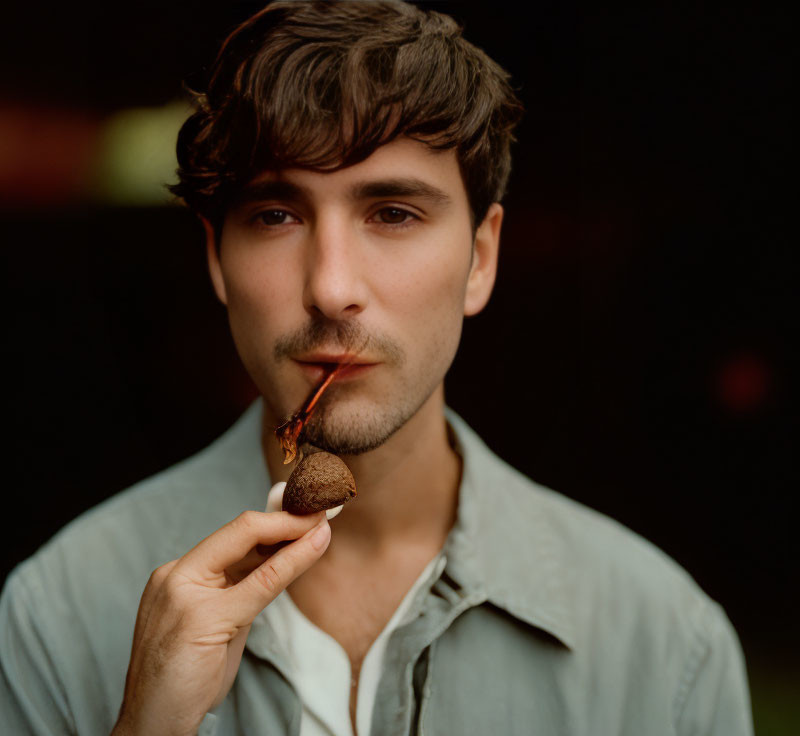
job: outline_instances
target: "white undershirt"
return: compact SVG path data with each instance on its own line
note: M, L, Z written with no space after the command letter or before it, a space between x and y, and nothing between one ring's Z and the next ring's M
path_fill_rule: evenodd
M263 612L282 646L287 657L290 669L289 676L301 699L303 707L299 736L354 736L349 711L351 680L350 662L346 652L336 640L307 619L294 603L288 593L284 590ZM391 633L406 621L407 615L416 593L425 583L438 578L445 564L445 556L441 553L429 563L407 593L386 626L369 648L362 665L359 678L356 711L356 729L359 736L369 736L375 697L382 670L384 652Z

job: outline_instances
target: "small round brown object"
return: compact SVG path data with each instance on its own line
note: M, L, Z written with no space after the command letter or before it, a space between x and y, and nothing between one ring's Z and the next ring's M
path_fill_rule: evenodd
M288 480L283 494L282 509L294 514L304 515L326 510L339 506L356 496L355 480L347 465L337 456L327 452L316 452L305 457L294 469Z

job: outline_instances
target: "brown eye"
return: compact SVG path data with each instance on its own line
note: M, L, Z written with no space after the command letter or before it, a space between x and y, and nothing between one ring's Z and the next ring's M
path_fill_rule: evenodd
M286 211L278 209L273 209L260 213L259 217L262 223L269 226L281 225L285 223L286 219L289 215Z
M385 224L401 224L405 222L407 218L411 216L410 213L403 209L391 207L380 209L378 213L379 221Z

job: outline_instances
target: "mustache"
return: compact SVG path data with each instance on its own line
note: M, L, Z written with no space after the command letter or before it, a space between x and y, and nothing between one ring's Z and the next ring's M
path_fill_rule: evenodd
M337 349L344 353L360 354L364 353L385 358L390 362L401 364L405 358L404 351L395 341L384 335L368 331L359 323L352 320L343 321L324 318L315 320L295 331L278 339L274 347L274 357L278 360L289 358L295 355L311 352L317 349Z

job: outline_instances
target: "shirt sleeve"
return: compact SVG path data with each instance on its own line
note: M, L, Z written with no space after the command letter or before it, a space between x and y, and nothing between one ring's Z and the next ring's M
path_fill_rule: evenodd
M16 571L8 579L0 599L0 720L3 724L3 732L21 736L34 735L75 734L74 723L69 714L64 688L56 672L43 637L32 610L30 595Z
M681 736L753 736L752 714L744 659L737 636L724 611L716 604L711 604L705 613L703 634L699 639L693 656L686 668L676 703L676 731Z

